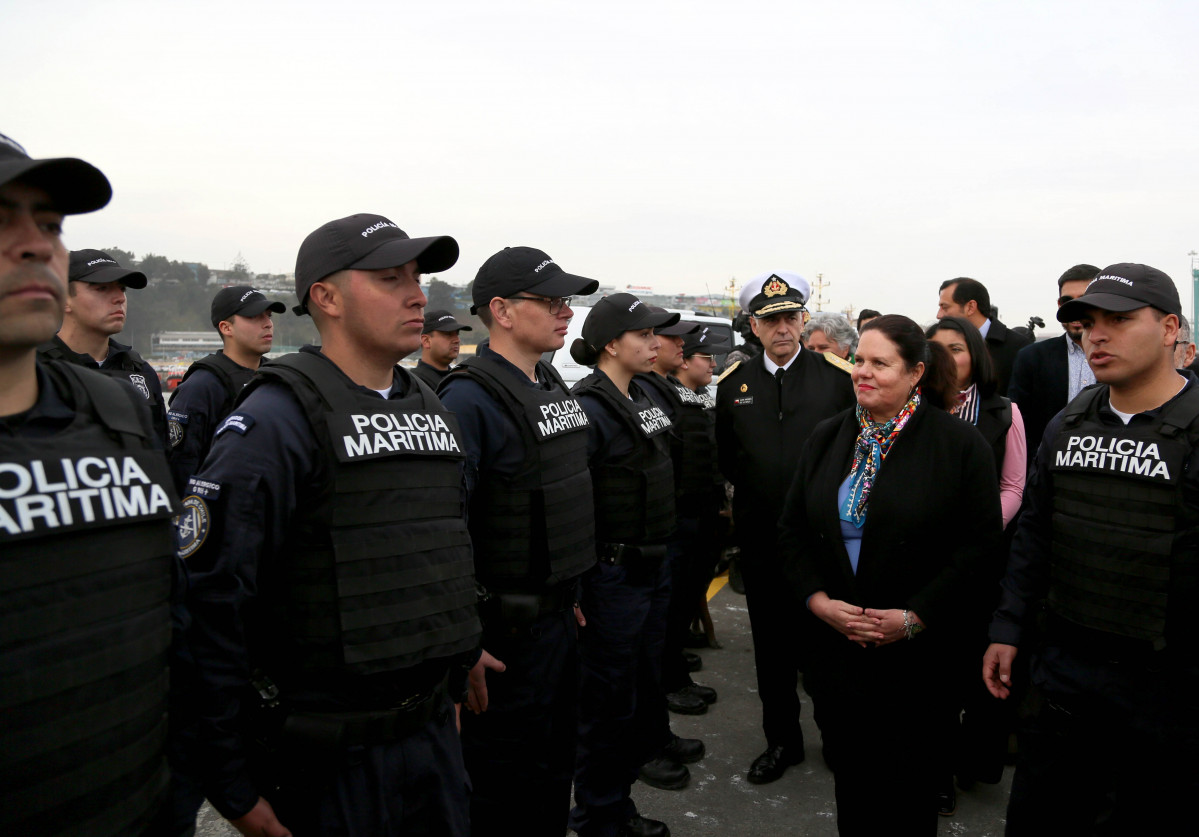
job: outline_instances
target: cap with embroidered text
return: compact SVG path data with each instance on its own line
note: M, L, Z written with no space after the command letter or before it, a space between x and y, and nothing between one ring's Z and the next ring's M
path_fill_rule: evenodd
M592 294L598 289L598 281L567 273L544 252L535 248L518 246L507 247L488 258L477 272L472 289L472 315L489 305L492 299L508 297L522 292L552 298Z
M1116 263L1105 268L1089 284L1084 294L1058 307L1056 317L1061 322L1079 321L1089 307L1108 311L1124 312L1152 306L1168 314L1181 315L1181 304L1177 289L1171 278L1163 272L1147 265L1131 263Z
M211 321L214 326L237 315L249 318L255 317L268 310L283 314L287 309L283 302L269 299L261 292L249 286L229 286L216 293L211 305Z
M296 264L295 283L298 305L292 308L297 315L307 314L307 298L312 285L337 272L348 269L373 270L396 268L415 260L421 273L430 274L446 270L456 263L459 253L458 243L450 236L411 238L393 222L383 216L371 214L356 214L326 223L308 235L300 246Z
M421 334L428 334L434 331L444 332L473 331L472 327L459 322L451 312L446 310L435 310L425 312L424 323Z
M147 286L147 278L143 272L121 267L118 262L105 252L93 249L84 249L70 252L69 261L69 281L80 281L92 284L104 284L112 282L119 282L127 288L141 289Z

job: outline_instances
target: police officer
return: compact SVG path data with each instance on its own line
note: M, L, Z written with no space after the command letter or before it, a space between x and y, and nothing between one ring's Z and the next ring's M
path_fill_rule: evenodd
M578 660L574 606L578 578L595 564L592 488L586 460L588 416L542 353L561 349L571 317L570 296L595 292L597 281L567 273L543 251L528 247L508 247L493 255L480 268L473 283L473 307L490 334L475 354L446 377L441 390L442 403L457 415L466 447L471 497L469 520L475 551L475 574L483 591L484 660L498 659L506 670L488 675L481 660L472 678L474 689L462 718L463 751L472 783L471 824L473 835L562 835L566 831L575 754Z
M188 477L196 473L210 446L215 429L229 412L242 389L251 379L271 347L273 339L273 323L270 312L285 313L283 302L270 300L250 286L231 286L218 291L211 304L211 322L221 336L223 348L192 363L171 398L168 414L169 446L168 455L177 487L182 491Z
M672 423L663 410L648 398L633 379L636 373L651 371L660 343L653 329L676 324L680 315L655 312L630 293L608 295L593 307L570 351L575 362L595 368L573 388L589 419L587 456L593 484L598 563L582 579L580 605L588 621L580 636L579 740L575 776L575 805L569 823L580 835L659 837L670 833L664 823L640 816L629 794L639 768L658 756L672 760L677 780L686 781L684 762L691 754L674 752L662 702L650 699L661 691L661 659L670 594L670 578L665 546L675 528L673 468L667 438Z
M782 508L802 446L817 423L855 404L848 363L832 353L819 354L801 348L799 338L802 327L801 315L811 287L799 274L781 271L754 277L742 289L739 299L765 351L750 361L729 367L718 383L716 411L717 444L721 471L734 486L733 513L749 612L767 748L751 765L747 779L758 784L776 781L788 767L804 759L797 690L802 638L796 639L794 614L801 605L793 601L777 557L777 529Z
M480 637L469 538L463 518L462 443L455 420L428 388L395 364L416 348L423 323L420 272L446 270L457 260L458 246L449 236L412 239L386 217L362 214L331 221L310 234L300 247L296 267L297 313L311 313L323 343L266 364L216 431L213 446L199 474L190 480L180 523L180 549L192 571L190 643L200 672L201 740L205 747L207 797L217 810L244 832L256 834L463 835L467 832L466 780L450 697L460 695Z
M713 415L694 392L681 383L675 374L684 364L684 344L687 337L701 330L699 323L681 321L677 324L656 329L661 344L651 372L638 374L635 378L645 391L669 416L674 426L670 438L676 490L677 531L668 545L672 591L663 658L663 683L668 709L679 714L703 714L717 698L716 690L693 682L683 657L685 641L689 633L697 596L695 579L704 573L694 565L709 552L699 543L701 527L709 544L713 541L723 488L713 479L717 475Z
M164 833L154 819L165 799L169 776L164 753L173 543L170 518L178 509L165 461L142 396L104 376L70 364L37 358L36 347L58 331L67 299L68 254L61 240L63 215L95 211L108 203L112 189L101 171L76 158L32 160L16 142L0 134L0 577L0 705L4 720L0 758L0 831L10 835L147 835Z
M1194 374L1174 369L1173 354L1182 306L1169 276L1146 265L1121 263L1105 267L1080 296L1057 309L1059 322L1082 322L1082 342L1099 385L1085 389L1049 423L1030 478L983 666L984 682L996 697L1008 697L1016 651L1031 653L1031 681L1040 694L1039 710L1021 737L1021 755L1009 800L1007 833L1173 833L1191 827L1199 777L1194 757L1199 741L1199 664L1189 623L1199 601L1199 391ZM1033 643L1034 623L1040 622L1041 642Z
M86 249L70 252L68 295L62 327L51 340L38 348L42 356L83 366L130 384L147 400L159 438L167 439L165 404L157 372L131 347L111 339L124 328L127 307L126 290L146 288L148 278L141 272L122 268L116 260L100 250Z
M448 374L453 363L460 354L460 331L473 331L472 327L458 322L451 312L444 310L426 311L421 337L421 356L413 372L435 391L444 377Z

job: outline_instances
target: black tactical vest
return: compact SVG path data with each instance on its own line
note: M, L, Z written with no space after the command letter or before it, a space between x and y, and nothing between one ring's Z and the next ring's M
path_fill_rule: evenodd
M266 379L287 384L303 405L325 458L324 490L297 509L295 535L283 549L284 560L274 567L279 577L261 581L268 618L255 627L265 634L253 647L266 649L258 662L278 683L313 682L327 675L366 675L394 672L433 658L444 658L475 647L479 633L470 538L463 519L462 452L456 421L425 386L409 375L410 395L386 401L353 385L331 362L314 352L301 351L264 364L246 394Z
M151 406L151 410L157 421L159 413L165 414L165 406L148 385L145 377L146 373L145 360L134 350L110 340L110 347L114 347L120 351L119 362L95 369L81 361L95 361L89 356L81 355L70 350L58 337L49 342L38 347L38 354L45 359L58 360L85 366L93 371L118 380L126 381L145 397Z
M242 366L233 361L222 352L217 352L194 361L181 379L180 384L186 381L198 369L206 370L215 376L221 383L227 393L227 397L219 413L209 418L215 423L230 411L240 392L253 378L255 371Z
M170 601L174 552L172 516L179 510L164 456L151 448L149 428L143 427L129 392L91 371L50 361L42 366L76 416L63 432L44 438L0 438L0 709L0 834L140 835L164 798L169 775L164 756L168 681L167 652L171 638Z
M724 483L719 471L716 449L714 398L710 393L695 393L675 377L652 374L637 374L636 379L654 387L668 399L674 408L671 448L677 497L680 505L708 501L716 495L716 487Z
M1006 439L1012 423L1011 400L998 395L993 395L981 401L978 421L976 426L992 451L997 474L1001 474L1006 456Z
M476 575L481 584L496 591L537 593L580 575L596 563L591 476L587 466L587 415L549 364L537 363L539 376L556 384L552 391L521 384L501 362L475 355L450 374L467 376L479 383L510 415L523 436L526 459L523 470L511 476L482 471L471 500L470 522L474 537Z
M1053 555L1048 603L1052 613L1087 628L1148 642L1160 650L1166 643L1169 598L1180 576L1194 575L1196 517L1182 502L1183 471L1194 445L1191 429L1199 416L1199 387L1194 386L1166 406L1152 423L1115 427L1101 423L1097 416L1098 405L1106 398L1106 385L1086 390L1066 407L1053 450Z
M630 400L620 393L606 376L593 373L577 383L572 391L576 395L587 394L597 396L625 428L635 442L631 454L615 459L609 459L591 468L595 509L596 538L598 543L653 544L665 542L675 530L675 507L673 466L669 451L667 431L673 426L669 417L630 383L630 391L639 401Z

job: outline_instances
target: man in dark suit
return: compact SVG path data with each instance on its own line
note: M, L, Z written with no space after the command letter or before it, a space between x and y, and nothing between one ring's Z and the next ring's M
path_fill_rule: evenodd
M1095 382L1094 375L1086 361L1086 355L1081 345L1082 328L1079 322L1063 323L1064 335L1034 343L1019 351L1013 364L1008 396L1019 405L1024 422L1029 462L1033 460L1045 428L1052 417L1085 387ZM1082 295L1090 281L1098 275L1099 269L1091 264L1078 264L1065 271L1058 280L1058 307Z
M792 272L767 273L749 281L739 297L743 308L751 317L753 332L763 342L763 354L729 367L717 386L716 409L717 453L722 474L734 485L733 510L751 626L767 749L752 763L747 780L756 784L772 782L804 758L803 737L799 721L798 674L802 641L797 641L795 615L803 605L796 602L783 575L776 546L779 518L803 445L817 423L855 404L847 361L831 353L822 354L800 348L801 314L811 289L806 280Z
M967 319L978 328L984 339L993 360L998 384L996 393L1006 396L1015 356L1030 341L1029 337L1014 332L993 317L988 291L982 283L970 278L960 277L941 283L936 318L953 316Z

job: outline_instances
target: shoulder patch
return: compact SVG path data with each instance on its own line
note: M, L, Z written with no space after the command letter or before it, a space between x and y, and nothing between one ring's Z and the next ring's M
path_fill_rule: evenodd
M843 358L831 352L822 353L825 360L837 368L847 373L851 373L853 369L853 364Z
M220 436L227 431L232 431L244 436L248 433L255 423L255 419L250 415L241 413L232 413L222 423L215 432L214 439Z
M726 377L740 366L741 361L737 361L724 370L724 371L716 380L717 386Z
M171 410L167 413L170 448L175 448L183 441L188 420L188 414L184 412Z
M176 542L177 554L180 559L187 559L202 547L211 529L211 518L206 501L193 493L182 499L182 510L177 519L176 530Z

